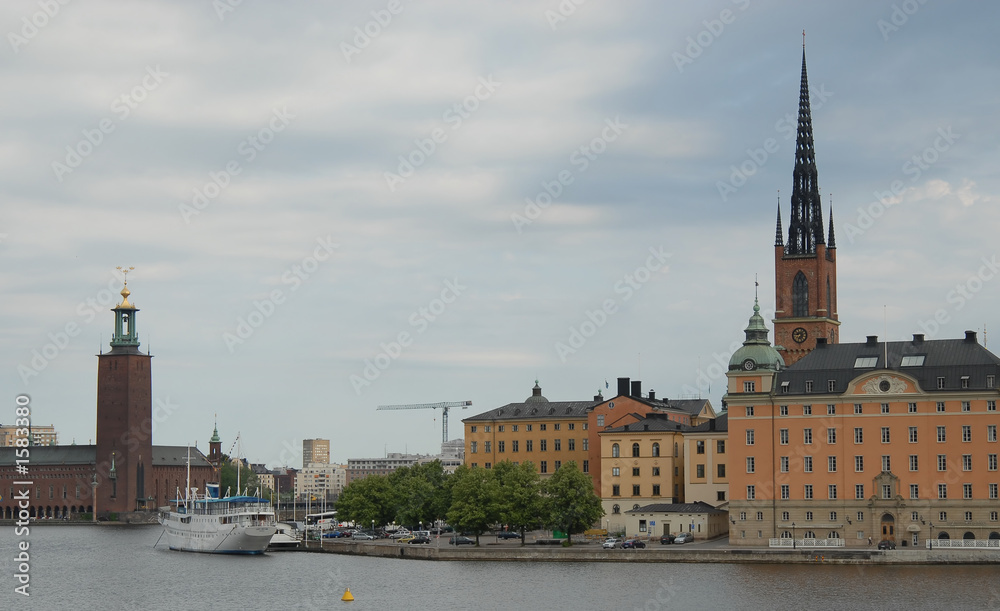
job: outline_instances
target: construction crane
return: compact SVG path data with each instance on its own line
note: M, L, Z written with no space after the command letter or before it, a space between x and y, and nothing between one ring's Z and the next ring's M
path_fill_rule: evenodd
M448 441L448 415L450 408L459 407L466 409L472 405L472 401L462 401L458 402L445 402L421 404L383 405L377 407L377 410L395 410L418 409L442 409L442 439L443 443Z

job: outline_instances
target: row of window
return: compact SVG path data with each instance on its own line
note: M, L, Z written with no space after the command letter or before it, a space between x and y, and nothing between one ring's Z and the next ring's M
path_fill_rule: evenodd
M960 412L972 412L972 401L960 401ZM986 412L996 412L996 400L985 400ZM893 413L890 407L891 403L880 403L880 414L888 414ZM812 405L802 405L802 416L809 416L814 414ZM853 414L858 415L864 414L864 404L856 403L853 407ZM946 402L936 402L936 413L947 413ZM789 405L779 405L779 416L789 416ZM837 411L835 404L827 404L826 409L826 415L836 415ZM917 403L912 402L907 404L907 413L918 413ZM745 406L745 416L750 417L755 416L755 406Z
M859 357L856 361L855 367L875 367L878 357ZM923 364L923 356L907 356L903 358L902 366L914 366ZM818 392L814 380L806 380L804 386L804 393ZM960 379L960 389L970 389L970 376L964 374ZM832 393L837 392L836 380L826 380L826 392ZM937 376L936 381L937 390L947 388L945 376ZM995 375L986 375L986 388L995 388ZM789 394L790 382L782 382L780 391L784 394ZM753 392L751 383L751 390L746 390L747 383L745 382L745 392Z
M641 491L641 485L637 484L632 485L632 496L639 497L637 496L642 496ZM661 486L658 484L652 484L652 492L651 496L661 496ZM616 484L612 484L612 496L616 497L621 496L620 485ZM679 488L677 484L674 484L674 496L678 495Z
M543 460L538 462L539 473L546 474L549 472L548 465L548 461ZM589 460L583 460L581 466L583 473L589 473ZM556 471L562 466L562 461L554 461L554 471ZM491 469L494 464L490 462L484 463L484 468ZM474 468L479 467L478 463L473 462L469 465ZM519 463L514 461L512 464L516 467Z
M696 454L705 454L706 445L704 440L697 440L695 444L696 450ZM725 440L716 440L717 449L716 452L718 454L724 454L726 450L725 446L726 442Z
M660 467L654 466L651 471L653 477L657 477L661 475ZM635 477L639 477L641 471L640 467L632 467L632 475ZM612 467L612 476L616 477L620 476L620 467ZM679 467L675 466L674 469L674 476L679 476Z
M1000 521L1000 516L997 511L990 511L989 516L989 521ZM829 511L829 521L834 522L838 520L838 511ZM862 524L865 519L865 511L858 511L856 514L857 521ZM915 522L923 520L918 512L911 512L911 521ZM939 522L947 522L948 519L946 511L939 511ZM973 511L965 511L964 514L965 521L969 522L973 521ZM813 511L805 511L805 521L813 521L814 517ZM787 522L790 518L790 513L784 510L781 515L781 520ZM739 514L740 521L747 521L747 512L742 510ZM759 521L764 521L764 512L758 511L755 518ZM850 521L849 516L846 520Z
M519 432L519 424L505 425L496 425L497 432L506 432L506 427L510 427L511 432ZM548 423L538 423L538 431L547 431ZM527 423L523 425L526 432L532 432L534 423ZM553 430L559 431L563 423L557 422L552 423ZM568 430L575 430L576 426L575 422L566 423ZM470 432L474 433L478 432L478 425L470 425ZM492 432L492 425L483 425L484 432ZM588 423L584 422L581 425L582 430L588 430Z
M717 469L717 476L720 478L726 478L726 464L722 463L716 465ZM700 479L701 478L705 478L705 464L697 464L695 477Z
M641 457L640 444L637 442L631 444L631 457ZM611 449L611 455L613 458L617 458L621 456L621 449L619 443L613 443ZM661 455L660 450L660 443L654 442L651 448L651 457L658 457ZM674 457L678 457L679 447L677 443L674 443L673 454Z
M961 439L963 443L972 442L973 437L972 425L961 425ZM908 426L907 431L907 439L909 443L919 443L919 426ZM997 442L997 425L989 423L986 427L986 440L992 443ZM939 424L936 428L936 441L940 443L947 442L947 434L948 426ZM880 428L880 441L884 444L892 443L891 427L885 426ZM812 428L802 428L803 444L814 444L814 433ZM827 427L826 430L827 444L837 444L837 427ZM863 444L865 435L863 427L854 427L854 444ZM790 437L788 428L781 428L779 432L779 445L788 445ZM755 429L746 429L746 446L755 445Z
M883 484L880 491L880 499L891 500L894 496L894 491L891 484ZM828 484L827 489L827 499L834 500L840 498L838 484ZM939 483L937 487L937 499L944 500L949 499L948 492L949 484ZM973 500L973 485L965 482L962 486L962 498L966 500ZM805 484L803 490L803 498L807 500L815 499L813 484ZM989 500L998 500L998 483L988 483ZM779 490L780 499L785 500L791 499L790 485L782 484ZM855 500L866 500L864 484L855 484ZM911 500L919 500L919 484L911 484L909 488ZM746 488L747 500L756 500L756 485L748 485Z
M964 453L961 458L961 471L973 471L973 455ZM998 471L998 454L987 454L986 459L986 467L988 471ZM854 458L854 471L859 474L865 471L865 457L857 454ZM937 454L937 471L944 472L948 470L947 454ZM790 456L779 456L779 470L783 473L790 473ZM919 472L919 455L908 455L909 472ZM891 458L889 455L882 455L881 460L881 472L892 472ZM803 456L803 472L809 473L813 472L813 456ZM838 471L838 457L831 455L828 459L828 472L832 473ZM755 473L755 457L746 457L746 473Z
M496 449L497 453L505 453L507 449L507 445L506 440L498 440L496 443ZM510 450L515 453L520 451L520 442L523 440L510 440ZM525 452L534 452L534 440L524 440ZM553 439L553 451L557 452L562 451L562 439ZM571 438L567 440L567 451L576 451L576 439ZM539 442L539 451L545 452L548 451L548 440L542 438ZM470 453L474 454L478 453L479 446L477 441L470 441ZM491 441L485 441L483 444L484 453L491 453L493 446ZM581 440L582 451L587 451L589 446L589 441L586 437Z

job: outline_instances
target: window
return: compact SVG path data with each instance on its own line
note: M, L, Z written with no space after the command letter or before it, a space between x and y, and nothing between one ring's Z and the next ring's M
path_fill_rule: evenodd
M545 439L541 439L539 445L540 447L540 451L544 452L547 451L547 440Z
M616 484L612 485L612 496L620 496L620 485ZM619 508L616 504L615 509ZM617 513L617 511L614 512Z
M746 465L747 473L755 473L755 457L746 457Z
M945 386L945 378L943 377L937 377L937 388L942 390Z
M632 470L632 477L636 477L640 476L640 468L638 467L633 467Z
M960 381L962 390L963 389L968 389L969 387L969 376L961 376Z
M505 430L505 425L500 425L497 427L497 431L500 432L504 432Z
M616 477L621 475L620 474L620 468L618 467L612 467L612 476Z
M779 429L779 443L782 445L788 445L789 439L788 429Z
M811 415L812 413L812 409L811 405L804 405L803 408L803 415Z
M828 380L827 387L827 391L831 393L835 392L836 387L836 383L835 380Z
M912 473L918 471L918 455L909 455L909 469Z
M561 439L555 439L554 442L554 451L561 451Z
M718 464L717 467L717 473L719 478L724 478L726 475L726 465L724 464Z
M998 454L988 454L988 471L997 471L998 467Z
M659 457L660 455L660 447L659 443L654 442L652 445L652 456L655 457ZM573 450L572 446L570 449Z
M612 513L615 514L620 514L620 506L621 505L615 504L612 509ZM617 495L617 492L615 492L615 495Z
M789 485L784 484L780 486L780 491L781 499L786 500L790 498L790 492Z
M554 423L554 430L560 430L561 426L561 423Z
M990 514L990 520L996 522L994 521L998 521L998 512L996 511L991 511Z
M700 465L696 465L696 477L699 478L704 478L705 476L705 465L703 464L698 464Z
M909 443L917 443L918 439L917 427L915 426L908 427L909 439Z
M864 457L861 455L855 455L855 471L859 473L864 472Z
M804 472L808 473L813 471L813 456L803 456L803 464Z
M947 484L940 483L942 484L938 484L938 499L947 499Z
M944 402L937 402L936 405L936 411L940 413L942 413L946 411Z
M828 472L837 472L837 457L832 455L828 457Z
M946 455L940 454L937 457L938 472L947 471L947 466Z
M783 456L779 458L780 464L780 472L785 473L789 473L789 457Z
M992 501L998 499L998 483L989 483L989 497Z
M587 438L583 438L582 441L582 450L584 451L588 451L589 449L589 439Z
M545 460L539 462L540 468L540 473L544 473L543 474L548 472L547 465L547 461L543 461ZM617 486L614 487L617 488Z
M828 499L837 499L837 485L832 484L828 486ZM835 511L831 513L835 515Z
M786 405L782 405L780 406L779 407L779 415L782 416L788 416L788 406Z
M915 366L919 366L923 365L924 361L924 355L918 355L916 356L903 356L901 362L901 367Z
M862 404L854 404L854 414L862 414L863 412Z
M881 441L884 445L890 443L890 427L881 427Z
M835 511L831 511L829 515L830 516L829 518L831 522L835 522L837 519L837 512Z
M653 496L660 496L660 485L653 484L652 488L653 492L652 493Z
M937 426L937 442L946 442L946 426Z
M726 450L725 451L725 447L726 443L725 440L717 440L717 453L720 454L724 454Z
M783 521L787 521L790 519L789 512L785 511L783 511L782 514L782 519Z
M857 357L855 363L854 368L872 368L877 365L878 357Z
M519 428L519 425L515 425L517 424L511 426L512 430L512 432L518 432Z
M808 379L805 383L805 393L809 393L813 392L813 381Z
M882 495L882 499L892 499L892 488L891 484L883 484L881 488Z
M962 401L961 404L961 411L966 412L972 411L971 410L971 403L968 401Z
M758 521L762 521L763 519L763 512L758 511L756 515Z
M918 491L919 493L918 484L910 484L910 500L917 500L919 497Z
M746 445L750 446L755 445L754 440L755 440L754 429L747 429L746 432Z
M575 423L568 423L568 429L571 430L575 430Z
M525 427L526 431L531 432L533 428L533 425L531 424L526 424ZM602 418L604 416L599 416L599 418Z
M620 456L620 450L619 445L618 443L614 443L613 445L612 443L612 457L616 458Z
M501 440L497 442L497 449L498 453L504 453L505 451L505 441Z
M882 471L887 472L891 472L891 463L889 455L884 455L881 457L882 461Z
M808 521L812 521L813 517L813 512L811 511L807 511L806 514L806 518L804 518Z
M747 500L755 500L755 486L753 485L749 485L746 487L747 491Z
M836 444L836 428L827 428L828 438L828 444Z
M804 273L800 270L793 279L792 296L793 317L805 317L809 316L809 283Z
M546 431L547 429L547 425L546 423L543 423L539 424L539 430L542 431Z
M864 484L855 484L855 496L856 500L862 500L865 498L864 493Z
M971 442L971 425L962 425L962 442Z
M863 444L863 429L860 427L856 427L854 430L854 444Z
M994 400L988 400L987 403L987 411L996 411L996 401Z
M601 415L597 415L597 426L602 427L604 426L604 419L605 419L603 414L599 414Z
M695 446L696 444L696 454L705 454L705 442L701 440L697 440Z
M746 513L745 511L741 511L739 515L739 519L742 521L745 521L746 519Z
M939 521L943 522L947 520L947 512L943 511L939 513Z
M576 447L576 440L572 438L568 439L568 450L571 451L575 451Z
M753 381L744 381L744 392L747 393L751 393L755 392L755 382Z
M489 425L485 425L484 427L484 431L487 432L491 432L491 426Z
M813 444L812 428L807 428L803 430L804 440L804 444Z
M526 440L525 442L526 448L526 452L532 452L533 450L533 440Z
M589 473L589 460L583 460L582 463L582 472L585 473Z
M986 387L989 388L994 388L995 382L995 376L991 374L986 376Z
M470 432L472 433L476 433L478 428L476 425L472 425L471 427L470 425Z
M881 406L881 413L884 414L889 414L890 412L888 403L882 403Z
M963 471L972 471L972 457L969 453L962 456Z
M754 407L752 406L746 406L745 409L745 416L750 417L754 416Z
M489 441L485 441L484 444L484 449L485 453L491 453L492 449L491 448L491 442Z
M636 484L635 483L632 487L632 496L641 496L640 491L640 485Z
M561 466L561 461L557 460L555 461L554 462L554 467L557 472Z
M987 442L997 442L997 425L987 425Z
M963 486L963 499L969 500L973 498L972 493L972 483L964 483ZM971 519L970 517L966 519Z
M474 454L477 453L478 449L478 443L475 441L471 441L470 444L470 453Z
M908 413L917 413L917 405L918 404L910 402L912 403L908 403Z
M813 486L810 484L806 484L804 487L804 499L813 499ZM808 516L807 519L811 519Z
M640 447L638 443L633 443L632 446L632 457L639 457L640 455Z

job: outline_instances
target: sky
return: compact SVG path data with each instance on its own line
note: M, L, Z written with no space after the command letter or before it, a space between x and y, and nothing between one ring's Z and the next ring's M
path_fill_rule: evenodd
M774 307L774 222L779 201L787 230L804 29L816 151L825 222L833 205L837 238L840 341L864 341L865 336L946 339L975 329L992 349L1000 283L998 138L1000 5L923 0L798 3L755 0L689 2L580 0L273 2L241 0L147 2L10 0L0 6L0 54L0 288L2 424L14 421L17 395L29 394L33 423L56 426L62 444L95 440L97 354L108 348L125 268L142 349L153 356L154 444L206 446L216 421L226 453L239 435L243 456L270 466L301 466L301 439L329 438L333 462L394 452L438 453L442 434L440 409L377 411L377 405L472 401L471 408L451 410L449 437L462 437L461 419L528 397L536 379L552 402L614 396L617 376L638 379L661 398L707 397L720 409L727 363L752 313L756 277L763 314L769 321Z

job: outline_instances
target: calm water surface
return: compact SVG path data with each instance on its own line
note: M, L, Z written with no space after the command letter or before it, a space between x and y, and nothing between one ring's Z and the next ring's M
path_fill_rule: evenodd
M462 610L475 609L643 609L860 609L1000 609L1000 566L879 567L688 564L438 562L295 553L273 553L259 557L212 556L169 551L161 544L154 548L160 527L33 527L30 535L31 597L27 599L14 593L14 528L0 526L0 610L25 609L421 609ZM355 597L354 603L341 603L340 598L348 586Z

